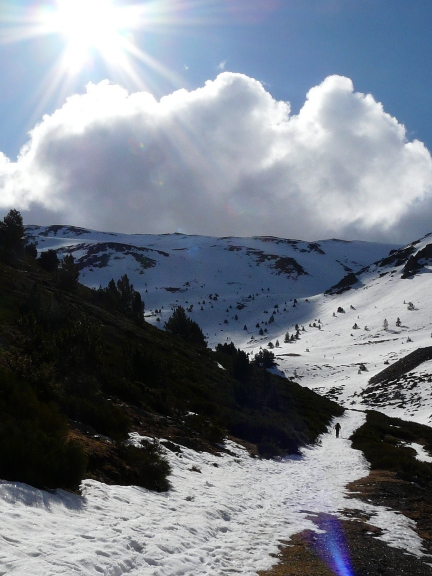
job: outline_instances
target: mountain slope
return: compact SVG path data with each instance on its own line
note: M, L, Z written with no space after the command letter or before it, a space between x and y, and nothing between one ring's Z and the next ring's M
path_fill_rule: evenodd
M98 305L98 293L78 284L74 290L61 290L56 274L49 274L38 268L37 263L29 258L10 267L0 263L0 381L0 441L4 456L0 465L0 476L6 479L23 481L45 487L78 485L81 474L119 484L132 483L159 490L167 489L168 483L162 479L169 472L160 459L158 449L147 443L137 451L123 443L129 433L135 431L147 436L168 438L197 449L215 450L227 432L257 445L259 451L267 455L297 451L300 445L315 441L333 415L343 412L339 406L294 383L289 383L249 364L239 376L232 367L233 361L230 355L188 345L178 338L147 324L137 325L121 313L109 311ZM53 454L61 448L51 445L49 439L57 438L62 447L72 446L65 456L65 461L78 468L76 475L58 478L63 465L52 470ZM39 460L29 457L36 452L47 457L45 469ZM45 475L34 477L35 464Z
M39 250L54 248L61 254L72 253L80 261L82 281L90 286L106 285L111 277L117 278L126 272L146 302L146 321L162 328L174 305L182 304L203 329L210 345L230 341L253 356L263 347L279 345L273 349L277 356L279 372L349 406L378 407L390 415L412 419L425 423L432 423L432 402L428 385L429 368L419 366L420 378L412 373L406 386L399 379L392 384L393 392L381 397L382 385L370 393L369 380L393 362L431 344L432 324L432 308L429 297L429 277L432 249L429 235L406 246L395 246L333 240L309 242L272 238L210 238L175 234L158 236L145 235L133 236L103 233L67 227L32 227L26 233L37 241ZM287 331L290 340L285 344Z
M126 235L98 232L71 227L53 226L49 227L27 226L27 237L37 242L39 250L55 249L61 257L67 253L73 254L80 267L80 281L90 287L106 286L112 277L116 280L126 273L145 301L147 321L160 326L169 317L172 306L180 304L188 308L209 338L209 344L213 346L226 337L226 319L230 324L228 331L231 336L241 337L245 322L249 325L249 337L253 335L252 326L264 320L263 311L272 306L274 298L282 313L286 302L322 293L349 271L357 271L387 254L395 246L361 242L346 242L338 240L328 240L320 242L306 242L268 237L244 238L216 238L176 234L162 235ZM239 320L233 326L231 322L236 313ZM285 315L286 324L291 321L288 311Z

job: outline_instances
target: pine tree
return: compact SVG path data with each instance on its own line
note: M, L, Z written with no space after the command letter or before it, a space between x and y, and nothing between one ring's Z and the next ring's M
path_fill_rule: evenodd
M42 252L37 260L37 261L41 268L42 268L48 272L55 272L58 268L59 264L59 260L57 254L55 250L49 249L49 250Z
M275 357L274 353L269 350L263 349L265 350L260 350L260 352L259 353L255 355L255 359L254 360L255 364L263 368L271 368L276 365L275 364Z
M132 296L131 313L132 318L138 325L142 325L144 321L144 312L145 306L140 294L138 291L135 291L133 297Z
M32 258L36 259L38 254L37 249L37 244L33 242L29 242L24 248L25 253L32 257Z
M188 318L183 307L179 305L165 324L165 330L170 333L178 336L188 343L205 348L207 347L206 339L201 329L197 323Z
M0 256L5 262L9 262L13 260L23 252L24 246L24 232L23 219L19 211L12 209L9 212L0 223Z
M126 273L117 282L117 289L120 295L120 311L127 315L131 312L132 304L132 299L135 291Z
M79 274L79 268L74 259L73 255L70 254L65 256L59 265L58 276L59 283L62 288L66 290L73 290L78 282Z

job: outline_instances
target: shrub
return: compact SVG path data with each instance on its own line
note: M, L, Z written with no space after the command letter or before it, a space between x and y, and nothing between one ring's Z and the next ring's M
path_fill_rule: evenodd
M54 405L40 402L29 386L17 380L9 373L2 371L0 375L1 390L0 395L0 477L7 480L23 482L39 488L61 488L76 489L83 477L86 465L86 458L80 446L67 439L68 429L66 420L61 416Z
M149 441L142 439L139 447L129 444L119 448L120 455L129 467L128 476L125 480L129 483L159 492L168 491L170 486L167 478L171 471L170 466L163 453L158 443Z
M421 441L432 441L432 433L430 427L411 422L405 422L399 419L389 417L375 411L367 411L367 420L351 437L353 448L361 450L371 465L372 469L377 469L394 471L400 477L406 480L418 482L424 485L432 481L432 464L417 460L414 449L402 445L404 442Z

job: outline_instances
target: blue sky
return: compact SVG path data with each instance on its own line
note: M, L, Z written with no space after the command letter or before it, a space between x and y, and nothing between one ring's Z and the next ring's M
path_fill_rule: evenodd
M167 23L158 24L155 33L150 29L135 32L137 44L177 75L178 82L168 80L164 76L139 65L141 75L148 80L149 87L156 96L162 96L179 87L196 88L217 75L220 64L225 63L225 70L244 73L265 83L274 98L291 102L294 112L302 105L307 91L330 74L338 74L352 78L356 90L371 94L406 127L409 135L420 139L432 150L432 32L432 3L428 0L265 0L225 0L204 2L179 3ZM13 155L25 141L25 130L33 127L35 118L40 119L41 113L52 112L65 96L60 90L46 105L44 109L38 110L42 78L49 72L64 44L62 37L50 36L2 46L0 64L3 88L0 95L0 118L3 129L0 135L0 149ZM82 91L85 83L106 78L117 81L95 55L93 62L75 78L69 94ZM21 6L21 14L28 14L40 2L16 1L11 4ZM131 81L127 88L133 91L136 87Z
M3 1L0 10L0 38L17 40L0 44L0 66L3 83L0 95L0 151L14 163L19 150L30 142L27 133L40 123L44 114L51 115L64 105L68 96L85 93L85 87L89 82L98 83L105 79L129 92L149 92L158 100L183 88L191 94L224 72L237 73L260 82L267 93L277 102L289 102L291 117L298 114L304 105L309 90L322 84L327 77L336 75L352 80L354 93L371 94L376 104L381 103L384 111L394 117L407 130L402 139L406 142L418 140L432 151L432 124L431 113L432 35L430 31L432 8L431 0L154 0L150 2L116 2L120 6L144 7L151 15L138 25L122 32L145 57L146 63L130 56L129 61L135 73L134 77L119 66L110 66L94 47L89 49L84 64L73 72L62 69L59 58L68 44L68 38L58 31L18 41L17 30L25 31L25 20L40 14L47 7L56 8L57 3ZM351 213L339 226L341 234L396 240L426 231L418 205L425 197L429 200L429 180L423 174L418 190L411 193L410 205L418 215L399 207L391 228L383 234L377 221L365 223L358 211ZM336 221L329 227L313 225L314 215L309 222L311 233L338 232ZM48 204L39 200L35 203L28 200L21 202L25 209ZM190 223L178 222L177 229L194 232ZM252 228L241 225L242 233L252 232ZM7 196L15 198L9 186ZM238 198L231 198L231 204L239 203ZM110 225L108 218L100 225ZM404 214L408 220L401 225ZM295 182L301 190L303 184Z

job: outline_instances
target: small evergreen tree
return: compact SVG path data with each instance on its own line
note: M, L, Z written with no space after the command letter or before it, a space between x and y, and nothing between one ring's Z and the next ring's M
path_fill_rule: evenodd
M2 261L9 262L13 260L22 253L24 246L24 232L23 219L19 211L12 209L9 212L0 223L0 254Z
M132 305L132 300L135 292L132 284L131 283L126 273L117 282L117 289L119 293L120 297L120 311L127 315L130 313Z
M396 321L396 326L399 327L401 326L401 321L399 317L398 317Z
M144 314L145 306L140 294L138 291L135 291L132 298L131 310L131 314L132 318L137 324L142 325L144 321Z
M384 319L383 325L383 329L386 331L388 330L388 326L389 326L387 319Z
M37 258L37 247L36 243L30 242L24 247L24 251L30 256L35 259Z
M275 366L275 357L274 353L269 350L260 350L255 356L254 360L255 364L263 368L271 368Z
M187 316L183 307L182 306L178 306L173 313L164 326L166 331L181 338L190 344L206 348L207 346L205 337L201 329L198 324L189 318Z
M287 331L284 338L284 343L289 343L290 339L289 334Z
M57 254L55 250L49 249L49 250L42 252L37 260L38 264L45 270L51 273L57 271L59 264L59 260Z
M78 283L79 273L79 269L72 254L68 254L70 255L66 255L60 263L58 273L58 277L59 283L62 288L66 290L73 290Z

